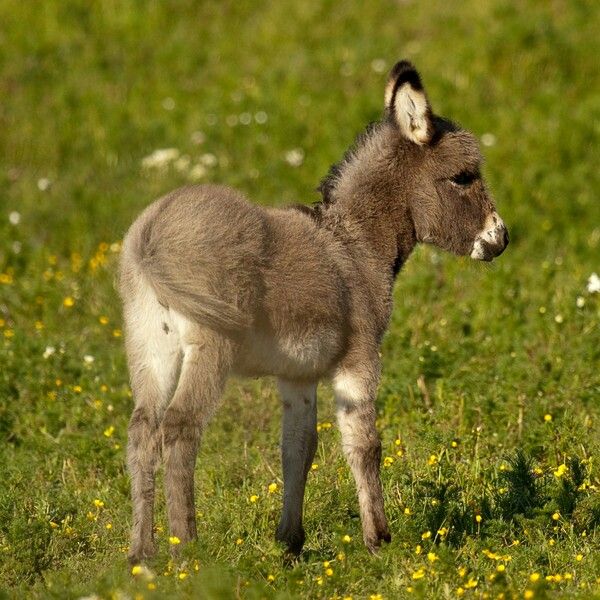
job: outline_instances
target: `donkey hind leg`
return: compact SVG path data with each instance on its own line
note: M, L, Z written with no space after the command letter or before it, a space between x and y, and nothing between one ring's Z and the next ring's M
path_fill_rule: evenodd
M313 461L317 445L316 417L316 392L317 384L295 383L289 381L279 380L279 387L283 405L282 458L284 486L283 513L276 534L276 539L287 544L288 551L293 554L299 554L305 541L305 534L302 524L303 502L307 475Z
M201 328L178 315L176 319L183 350L183 359L179 381L171 402L165 412L162 422L163 450L165 466L165 485L168 517L171 534L183 543L197 538L194 498L194 470L201 433L215 410L231 366L233 350L231 341L211 330ZM178 551L175 545L172 550Z
M125 311L127 351L135 407L129 423L127 457L130 475L133 510L133 522L131 534L131 546L128 558L134 564L155 555L154 534L154 515L155 473L159 463L161 447L159 426L162 414L171 396L176 383L181 361L179 340L167 310L160 305L149 288L139 281L136 291Z
M337 419L341 433L343 450L353 474L357 487L364 542L371 552L376 552L382 541L390 542L391 538L384 511L384 503L380 477L381 443L375 425L375 386L366 379L353 375L348 372L343 372L334 377L334 387L337 409Z

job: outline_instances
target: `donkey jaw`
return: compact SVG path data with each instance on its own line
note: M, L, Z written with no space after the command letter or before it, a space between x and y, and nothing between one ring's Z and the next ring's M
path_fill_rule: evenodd
M508 244L509 240L508 232L504 223L497 213L493 212L487 217L484 229L476 236L470 256L472 259L490 262L502 253Z

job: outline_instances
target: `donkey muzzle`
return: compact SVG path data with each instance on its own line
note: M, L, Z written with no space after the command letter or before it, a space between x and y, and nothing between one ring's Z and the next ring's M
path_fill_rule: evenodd
M475 260L490 261L501 254L505 249L509 242L509 238L508 231L504 223L497 213L493 212L486 220L485 228L476 236L470 256Z

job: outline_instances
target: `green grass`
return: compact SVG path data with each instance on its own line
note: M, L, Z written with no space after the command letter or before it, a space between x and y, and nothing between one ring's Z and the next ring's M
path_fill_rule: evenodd
M592 1L336 2L104 2L7 0L0 5L0 590L0 597L76 598L97 593L101 597L291 598L454 598L523 598L527 589L537 598L600 598L600 438L600 295L585 290L589 274L600 271L599 132L598 57L600 53L600 11ZM460 122L488 141L486 174L513 239L506 253L489 268L424 247L417 250L397 280L394 317L382 348L384 373L378 399L379 423L387 464L382 473L393 541L374 558L362 547L354 486L342 456L336 426L321 428L316 470L310 473L306 507L307 545L299 562L289 567L273 537L282 499L278 445L280 409L272 380L232 382L205 438L196 470L200 541L185 550L186 562L170 564L163 500L159 499L159 557L150 566L156 575L150 590L144 576L132 577L126 562L130 510L124 450L131 403L121 337L121 316L114 285L119 239L138 212L155 197L189 181L189 168L205 162L203 180L234 185L265 205L316 200L315 185L366 123L380 115L386 70L402 56L413 60L421 71L435 110ZM158 148L170 147L191 158L189 167L143 170L140 161ZM334 422L330 389L320 390L319 422ZM294 147L304 150L304 163L293 168L284 157ZM17 211L21 222L12 225L8 216Z

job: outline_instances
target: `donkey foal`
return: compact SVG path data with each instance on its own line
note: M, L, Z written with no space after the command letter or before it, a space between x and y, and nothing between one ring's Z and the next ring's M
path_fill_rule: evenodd
M153 525L155 474L161 454L165 464L166 497L171 534L186 542L196 537L194 498L194 468L201 434L218 404L228 374L277 377L283 404L282 456L284 485L283 513L275 536L298 554L305 540L302 517L305 483L316 449L316 388L320 378L332 378L343 448L357 486L364 541L371 552L390 539L379 474L381 446L375 426L375 400L380 372L378 348L392 312L392 290L395 277L418 241L432 243L446 250L480 260L491 260L507 246L508 234L480 177L481 159L476 138L450 121L434 115L415 68L403 60L394 67L386 85L384 118L369 127L320 185L323 200L312 207L265 208L250 204L242 195L228 188L209 185L179 189L151 204L128 230L123 246L120 286L124 307L127 353L135 405L129 428L128 459L132 487L133 521L130 560L135 563L154 554Z

